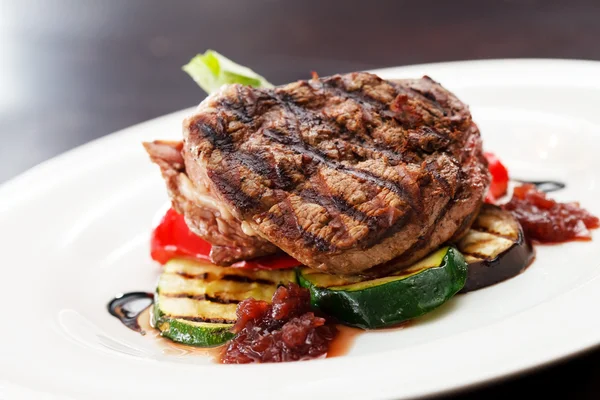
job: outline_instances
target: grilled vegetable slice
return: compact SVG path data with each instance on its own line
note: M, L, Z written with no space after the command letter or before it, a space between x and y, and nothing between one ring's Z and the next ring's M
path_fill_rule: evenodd
M462 239L458 242L457 247L463 254L468 264L468 277L465 285L461 292L467 292L475 290L506 280L522 272L530 263L534 256L533 248L524 235L523 230L516 218L509 212L492 205L484 204L472 227Z
M260 300L270 301L278 285L296 281L294 270L268 271L252 271L241 269L219 267L209 263L182 259L173 259L166 264L159 280L153 312L153 325L161 331L161 335L174 341L189 345L207 347L219 345L234 337L230 330L236 320L237 303L250 297Z
M408 268L386 277L374 279L368 279L357 277L343 277L323 274L306 268L297 270L300 285L309 289L311 293L311 302L326 314L335 317L343 324L366 328L378 328L393 325L423 315L444 303L459 291L465 283L467 274L467 265L459 251L452 247L444 247Z

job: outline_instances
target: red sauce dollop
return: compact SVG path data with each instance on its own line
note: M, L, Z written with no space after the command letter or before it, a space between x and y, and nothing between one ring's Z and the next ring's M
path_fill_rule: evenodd
M594 229L600 226L600 220L581 207L576 203L560 203L546 197L545 193L538 191L534 185L526 184L515 188L512 199L502 208L513 212L523 228L527 238L543 243L555 243L573 240L591 240L591 235L589 229Z
M319 357L327 353L329 346L337 332L336 326L328 324L326 320L315 315L310 309L310 295L308 290L300 287L295 284L291 283L287 286L280 286L274 294L271 304L250 298L245 300L238 305L237 312L238 319L233 329L237 336L226 345L221 362L229 364L237 364L261 362L279 362L303 360Z

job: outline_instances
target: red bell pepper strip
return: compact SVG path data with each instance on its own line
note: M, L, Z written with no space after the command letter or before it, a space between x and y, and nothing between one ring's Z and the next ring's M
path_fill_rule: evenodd
M491 177L491 181L488 194L487 192L485 201L489 203L494 203L496 199L500 198L506 194L508 188L509 176L508 171L495 154L489 152L485 152L484 155L488 163L488 167Z
M209 255L211 248L211 244L207 242L189 230L183 216L177 213L173 208L170 207L159 223L152 232L151 241L151 258L163 265L172 258L181 257L191 258L204 261L210 261Z
M178 213L171 207L163 217L152 233L151 240L151 258L161 264L164 264L173 258L180 257L193 259L201 261L210 261L211 244L189 230L183 216ZM286 254L277 254L235 263L232 267L248 269L259 269L268 270L293 268L302 264Z

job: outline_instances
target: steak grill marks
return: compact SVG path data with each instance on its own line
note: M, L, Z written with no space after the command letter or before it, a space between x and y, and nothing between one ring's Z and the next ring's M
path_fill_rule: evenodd
M301 140L298 136L291 138L278 131L267 129L264 132L265 136L277 142L293 148L298 153L308 157L324 165L333 169L339 170L365 181L370 182L380 187L385 188L395 193L408 202L413 210L420 211L421 208L415 199L411 199L407 192L399 183L390 181L379 177L368 171L357 169L340 163L340 162L329 157L322 152L310 146Z
M285 199L280 205L281 209L281 214L271 214L270 217L275 223L281 227L285 235L296 240L303 240L306 244L315 246L319 251L326 252L336 250L330 242L301 228L296 215L290 202L289 199Z
M404 253L404 255L378 266L362 272L363 276L368 277L366 276L379 277L386 276L398 270L398 265L403 265L406 258L411 256L415 252L427 246L429 238L431 237L437 225L446 215L448 211L453 205L453 201L451 200L444 206L436 220L428 229L426 233L419 237L417 241Z
M402 198L406 199L414 211L419 211L420 207L414 199L410 199L406 192L399 183L393 182L379 177L368 171L358 169L342 164L338 161L332 159L319 150L315 149L304 142L296 136L291 138L276 130L267 129L263 131L266 136L274 141L290 147L298 153L308 157L312 160L324 165L330 168L342 171L348 174L358 178L363 181L370 182L380 187L385 188L397 194ZM323 205L323 202L317 203Z
M252 131L259 132L269 140L288 147L312 164L320 164L393 192L408 204L412 215L419 215L423 210L421 197L411 195L411 191L400 182L387 179L351 164L357 157L334 158L303 140L299 125L325 127L340 133L337 137L352 149L358 149L385 159L388 165L408 165L402 154L405 149L409 155L429 150L416 148L409 140L405 145L410 147L394 153L386 143L382 146L378 140L372 137L373 124L365 120L353 130L334 118L329 118L318 110L312 110L295 103L294 97L285 92L261 91L253 99L252 107L246 107L243 97L254 91L246 90L243 94L238 86L237 91L237 103L228 98L221 99L222 113L231 113L238 120L248 125ZM217 131L198 118L195 125L199 134L204 137L231 162L241 164L272 181L274 189L288 189L291 185L290 179L267 155L239 150L225 130L225 124L220 117ZM361 240L362 246L367 246L400 230L410 216L407 212L390 225L388 216L369 216L340 197L329 195L327 187L320 186L297 192L302 198L324 207L332 218L344 214L367 225L369 229L369 235ZM342 87L341 78L334 77L324 81L312 82L311 90L321 91L328 95L352 101L364 115L378 115L383 121L404 129L405 134L410 133L408 128L396 122L387 104L371 97L362 90L349 91ZM222 193L240 210L255 211L260 207L258 201L244 194L237 182L231 182L209 169L209 176ZM285 130L258 127L256 122L265 108L278 107L285 113ZM299 231L294 234L301 237L308 244L312 244L322 251L335 251L335 246L323 239L302 230L298 224L287 225ZM418 134L427 135L442 143L442 151L451 141L442 131L434 127L421 125L418 129ZM447 114L432 94L411 90L431 106ZM432 169L426 168L447 194L451 191L447 182ZM394 96L404 95L408 90L393 84ZM383 237L377 226L387 229ZM287 202L288 211L292 213L292 206ZM281 219L281 216L269 215L274 219ZM433 114L429 109L425 108L426 113ZM412 158L413 163L421 160ZM313 174L318 168L312 168Z

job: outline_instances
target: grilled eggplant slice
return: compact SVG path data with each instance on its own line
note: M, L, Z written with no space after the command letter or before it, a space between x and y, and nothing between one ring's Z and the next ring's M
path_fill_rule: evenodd
M230 330L236 320L237 303L251 297L258 300L270 301L278 285L296 281L295 272L291 270L267 271L254 271L232 268L219 267L212 264L184 259L173 259L166 264L159 280L153 312L153 326L160 330L162 336L187 345L206 347L216 346L224 343L234 336Z
M326 314L334 317L344 324L367 329L386 327L420 316L438 307L457 293L464 285L467 275L467 264L459 251L452 247L444 247L409 267L389 276L373 279L356 276L338 276L325 274L306 268L298 270L298 278L300 285L310 290L312 304Z
M467 281L461 293L477 290L505 280L517 275L525 269L533 260L534 252L530 242L526 238L519 223L511 213L489 204L485 204L468 233L457 243L457 247L465 257L468 264L468 274Z

